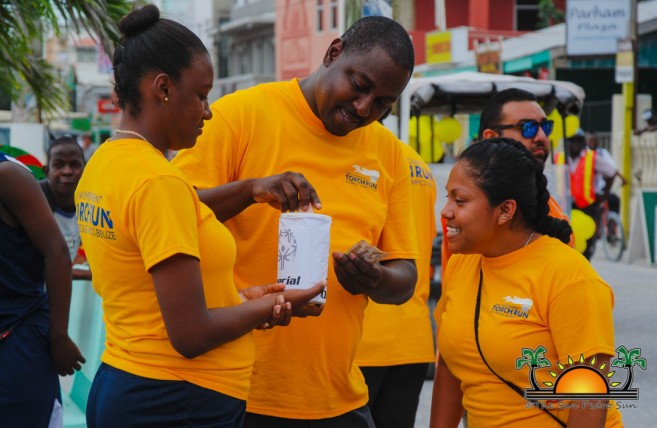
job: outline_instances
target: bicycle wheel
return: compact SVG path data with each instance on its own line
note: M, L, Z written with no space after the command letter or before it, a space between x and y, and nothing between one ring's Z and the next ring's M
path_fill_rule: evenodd
M625 236L620 217L617 213L610 211L607 214L606 223L603 230L603 235L601 238L605 254L608 260L614 261L618 261L620 260L625 249Z

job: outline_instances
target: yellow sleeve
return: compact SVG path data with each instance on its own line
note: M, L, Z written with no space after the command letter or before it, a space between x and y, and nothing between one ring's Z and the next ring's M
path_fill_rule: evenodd
M135 237L147 271L156 264L176 254L183 253L200 259L198 234L199 210L199 204L192 188L180 178L169 176L158 176L148 180L134 193L129 202L128 209L129 218L133 219L129 226L133 228L131 234Z
M565 360L569 354L573 358L577 358L581 353L586 357L599 353L610 355L614 355L614 327L612 315L613 301L613 294L611 288L600 279L591 277L581 279L567 286L557 295L549 306L548 315L548 322L559 358Z
M388 202L388 211L386 221L377 245L381 249L389 254L389 259L417 259L418 255L418 249L416 240L414 239L415 233L415 225L411 214L412 210L408 207L412 207L410 177L408 173L408 162L398 149L397 163L394 168L394 182Z
M240 165L239 160L243 157L244 151L241 146L243 139L239 130L244 128L240 124L240 117L234 110L231 103L226 104L228 100L223 98L211 105L213 119L205 122L202 133L198 138L194 147L179 151L172 161L175 166L179 168L194 187L201 189L211 188L237 180Z

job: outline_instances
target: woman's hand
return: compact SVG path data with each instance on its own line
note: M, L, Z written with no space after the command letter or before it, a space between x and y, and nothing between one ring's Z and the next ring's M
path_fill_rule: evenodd
M285 326L290 324L292 313L291 304L285 301L285 297L281 293L285 288L284 284L277 283L258 286L253 286L239 291L240 298L244 301L259 299L271 294L276 294L271 316L267 321L256 328L260 330L270 329L277 325Z
M319 316L322 312L324 306L320 304L308 303L308 301L323 291L326 286L326 280L318 282L308 289L291 289L285 290L285 284L271 284L260 286L253 286L240 291L239 294L243 301L252 300L266 297L271 294L276 294L275 303L272 309L272 314L269 320L259 326L258 329L268 329L277 326L287 326L291 321L291 317Z
M310 303L308 301L322 292L326 286L326 281L323 280L316 283L310 289L289 289L284 291L284 295L287 302L291 303L292 307L292 316L299 317L314 316L318 316L323 312L324 304Z

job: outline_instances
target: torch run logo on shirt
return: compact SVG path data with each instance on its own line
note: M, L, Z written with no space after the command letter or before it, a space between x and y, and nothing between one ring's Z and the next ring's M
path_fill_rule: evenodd
M516 296L504 296L504 303L497 303L493 305L492 310L495 313L506 317L519 318L528 318L529 312L533 305L533 301L529 298L523 298Z
M377 182L380 176L380 172L376 170L372 170L364 168L359 165L352 165L354 172L348 172L345 174L345 178L348 183L368 188L373 190L377 190Z

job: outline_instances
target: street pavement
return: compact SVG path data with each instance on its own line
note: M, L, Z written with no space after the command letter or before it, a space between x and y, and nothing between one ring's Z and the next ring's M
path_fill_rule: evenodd
M657 354L657 266L650 267L643 261L630 263L626 261L612 262L605 260L600 248L592 258L592 264L602 278L612 286L615 297L614 313L616 346L624 345L628 349L641 348L641 357L647 360L647 370L634 366L634 378L632 386L639 388L639 399L619 402L625 428L657 427ZM415 428L427 428L429 424L430 405L433 382L426 380L420 399ZM612 379L620 381L624 381L624 370L617 369L618 374Z

